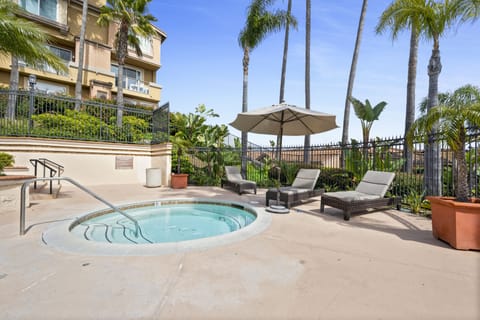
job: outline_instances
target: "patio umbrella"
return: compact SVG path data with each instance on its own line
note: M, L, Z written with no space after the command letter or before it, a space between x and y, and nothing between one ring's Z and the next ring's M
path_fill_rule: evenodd
M298 136L315 134L331 130L337 128L335 119L335 115L328 114L294 106L284 103L247 112L239 113L234 121L230 125L241 131L254 133L275 135L279 136L277 149L278 147L279 159L281 156L282 139L283 135L294 136Z

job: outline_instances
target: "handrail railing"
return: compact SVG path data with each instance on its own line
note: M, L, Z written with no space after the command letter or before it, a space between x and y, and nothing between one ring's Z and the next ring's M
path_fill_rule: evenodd
M115 206L98 195L92 191L83 186L74 180L70 178L66 177L57 177L53 178L52 177L48 178L35 178L27 180L23 183L21 188L20 215L20 235L24 235L26 231L25 230L26 203L26 190L29 184L36 181L41 181L62 180L67 181L74 185L80 189L103 203L112 209L125 217L133 222L135 226L135 236L137 236L140 229L138 222L131 216Z
M50 169L50 173L49 177L53 177L57 175L58 172L58 176L59 178L64 171L64 167L61 165L55 162L45 158L40 158L38 159L29 159L30 163L34 166L34 175L37 176L37 164L41 164L43 167L43 178L47 177L46 176L46 169ZM50 180L50 187L49 191L51 195L53 190L52 184L53 180ZM36 180L34 183L34 189L38 188L37 187ZM52 168L55 167L57 168Z

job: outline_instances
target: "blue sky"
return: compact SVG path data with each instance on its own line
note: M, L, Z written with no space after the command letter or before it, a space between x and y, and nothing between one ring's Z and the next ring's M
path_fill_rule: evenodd
M163 0L150 3L150 11L158 20L155 24L167 33L167 38L162 47L162 66L157 75L157 82L164 87L161 103L170 102L171 111L186 113L193 112L198 104L204 104L221 116L208 121L212 124L227 124L233 121L242 108L242 61L243 53L238 43L238 35L244 24L249 0ZM404 130L409 35L406 31L393 43L389 34L376 35L374 29L383 10L390 4L390 0L369 1L354 87L353 96L363 101L367 98L374 104L385 100L388 104L379 119L372 127L371 136L387 137L402 135ZM311 52L311 109L336 115L338 126L342 126L347 83L362 0L317 1L312 0ZM477 58L480 47L480 21L473 24L465 24L448 32L440 42L443 69L439 79L439 92L452 91L465 84L480 85L480 63ZM284 33L280 32L267 37L251 54L249 73L249 91L248 106L250 110L268 106L278 102ZM304 88L305 66L305 1L293 0L293 12L299 23L297 30L291 30L290 35L285 98L287 103L303 107L305 103ZM417 82L417 105L428 93L427 67L432 45L431 41L423 39L419 48ZM311 136L312 145L341 141L342 128ZM351 109L349 134L351 138L361 139L361 123ZM276 137L267 135L249 134L249 141L265 146ZM303 137L284 137L284 145L303 145ZM288 0L277 0L276 7L286 8ZM230 133L240 136L240 132L229 126Z

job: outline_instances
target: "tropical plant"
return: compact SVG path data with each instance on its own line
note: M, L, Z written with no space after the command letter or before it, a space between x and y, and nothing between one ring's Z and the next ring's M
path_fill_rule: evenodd
M410 29L410 45L408 65L406 100L405 126L404 135L407 133L415 119L415 93L418 55L420 16L412 14L406 14L402 8L417 4L421 5L425 0L395 0L388 6L382 14L376 28L378 34L382 33L390 28L392 39L396 40L400 32L406 29ZM412 152L405 142L404 149L404 156L406 160L405 165L405 170L411 173L413 163Z
M344 109L343 127L342 136L342 146L348 143L349 129L350 107L350 97L352 96L354 81L356 73L356 67L358 59L360 47L361 40L362 36L368 1L367 0L363 0L359 21L356 38L352 60L350 70Z
M243 83L242 106L242 112L248 111L248 73L250 57L250 52L259 45L264 38L271 33L279 31L288 24L296 26L296 22L295 18L290 16L283 10L279 10L272 12L268 10L275 0L252 0L247 10L247 17L245 25L241 31L238 38L239 44L243 51ZM248 136L247 132L242 132L241 139L242 146L241 167L242 174L246 175L247 159L247 154Z
M183 114L179 112L171 113L170 119L171 131L170 142L172 142L177 163L176 173L181 173L181 160L186 150L194 146L200 146L200 141L205 140L205 132L207 131L208 125L206 125L207 117L219 117L212 109L207 109L205 105L201 104L195 109L195 113Z
M83 69L84 65L84 54L85 36L87 23L88 7L88 1L83 1L82 10L82 15L80 32L79 43L78 65L78 69L76 82L75 89L75 97L77 100L75 106L75 110L78 111L80 110L80 101L82 98Z
M469 192L468 187L468 177L465 146L467 133L470 127L480 128L480 88L470 85L466 85L456 90L452 93L447 93L443 103L430 109L423 115L415 121L407 135L407 141L411 147L415 137L420 137L427 142L433 127L438 126L438 131L442 139L444 139L452 151L458 168L458 172L456 177L455 190L456 200L463 202L468 201Z
M123 88L124 72L125 60L128 55L128 50L129 46L133 47L138 57L143 55L140 45L140 37L146 38L155 34L155 30L151 22L158 20L152 15L147 13L147 6L152 0L107 0L107 4L101 7L99 16L96 22L101 26L106 26L113 23L117 26L117 30L114 44L118 66L117 103L118 107L117 112L117 126L121 128L124 107Z
M10 154L2 152L0 152L0 175L3 175L3 171L5 167L13 165L14 161L14 157Z
M379 119L380 114L382 113L384 109L387 104L385 101L380 102L373 107L368 99L365 100L365 103L363 103L359 100L351 96L349 100L350 100L353 106L356 115L359 119L361 123L362 129L362 133L364 149L366 151L368 144L370 136L370 132L374 121Z
M0 57L7 57L11 55L10 90L18 91L19 74L18 59L22 59L26 63L35 68L42 69L47 65L58 71L66 71L67 68L61 59L51 52L47 46L49 39L48 35L44 32L34 23L18 17L18 14L25 11L13 1L9 0L0 0L0 14L1 18L0 27ZM15 116L16 95L10 95L7 110L5 117L13 120Z
M405 202L409 207L411 212L418 215L421 211L422 210L422 206L426 204L425 195L425 191L421 192L419 192L415 189L411 189L409 193L405 196Z

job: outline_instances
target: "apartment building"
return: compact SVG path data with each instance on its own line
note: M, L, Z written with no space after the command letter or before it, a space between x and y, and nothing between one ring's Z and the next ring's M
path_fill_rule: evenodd
M96 22L100 12L99 8L106 4L106 0L89 0L84 52L82 95L84 99L98 98L103 99L115 99L118 85L123 85L125 103L145 105L153 108L157 107L161 99L162 86L158 84L156 75L161 66L161 46L167 35L155 26L156 34L148 39L142 39L142 56L138 56L133 49L129 51L124 70L124 79L120 82L117 76L118 72L118 67L114 45L115 35L117 30L116 25L101 28ZM78 69L79 42L82 17L82 0L18 0L18 4L26 11L23 17L36 23L51 36L50 50L60 57L68 66L68 72L58 73L47 66L41 70L36 70L19 60L20 72L19 87L24 88L29 88L28 75L36 75L36 89L53 94L75 95L75 84L77 79ZM0 59L0 86L9 86L10 68L11 62L10 58Z

